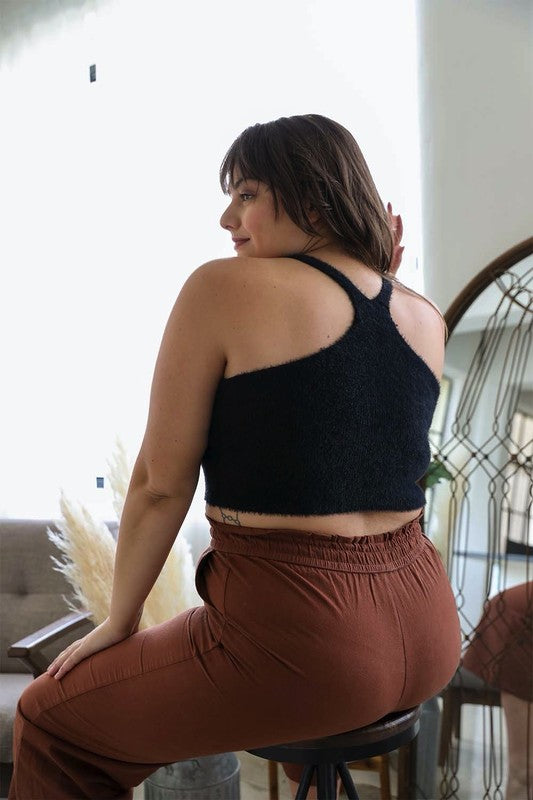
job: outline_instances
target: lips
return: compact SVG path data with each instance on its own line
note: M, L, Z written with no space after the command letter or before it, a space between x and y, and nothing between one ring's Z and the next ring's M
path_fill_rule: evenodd
M234 244L234 248L237 249L245 243L249 241L249 239L247 238L233 238L232 240Z

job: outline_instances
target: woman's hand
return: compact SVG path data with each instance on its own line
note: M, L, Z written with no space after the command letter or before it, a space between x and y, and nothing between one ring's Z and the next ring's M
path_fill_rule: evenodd
M395 274L397 271L401 262L403 252L405 248L400 246L401 239L403 234L403 224L400 215L394 215L392 212L392 206L390 202L387 205L387 209L391 230L393 237L393 251L388 272Z
M109 617L84 637L72 643L54 659L47 670L47 674L57 679L61 678L82 660L95 653L107 648L124 640L137 631L142 613L142 609L135 624L129 632L119 631L111 626Z

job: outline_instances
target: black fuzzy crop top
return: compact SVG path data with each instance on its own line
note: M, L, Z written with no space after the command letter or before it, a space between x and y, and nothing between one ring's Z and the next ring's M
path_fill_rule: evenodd
M383 278L380 293L370 300L339 270L312 256L297 254L291 256L323 271L347 291L355 310L354 320L346 332L332 344L302 358L221 379L215 395L207 446L202 459L206 487L205 500L212 505L245 512L287 515L322 515L371 510L413 510L426 504L424 492L417 484L431 463L428 434L441 387L434 373L402 336L388 311L392 284Z

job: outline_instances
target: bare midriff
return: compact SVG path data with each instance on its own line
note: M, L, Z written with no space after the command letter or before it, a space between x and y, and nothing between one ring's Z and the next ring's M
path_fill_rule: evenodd
M323 515L301 516L273 515L253 513L206 504L206 514L213 520L237 526L264 528L304 530L320 534L334 534L350 538L355 536L374 535L396 530L409 522L418 518L424 507L407 511L376 511Z

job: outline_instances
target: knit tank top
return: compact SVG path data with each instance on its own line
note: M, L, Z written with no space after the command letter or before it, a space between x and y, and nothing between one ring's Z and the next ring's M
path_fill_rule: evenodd
M369 300L342 272L313 256L297 254L290 256L324 272L345 289L355 309L353 323L336 342L302 358L220 379L215 395L207 445L202 461L206 488L205 501L212 505L245 512L287 515L322 515L374 510L407 511L424 506L425 494L417 484L431 463L428 434L441 386L427 363L411 348L394 323L389 310L392 283L384 277L379 295Z

